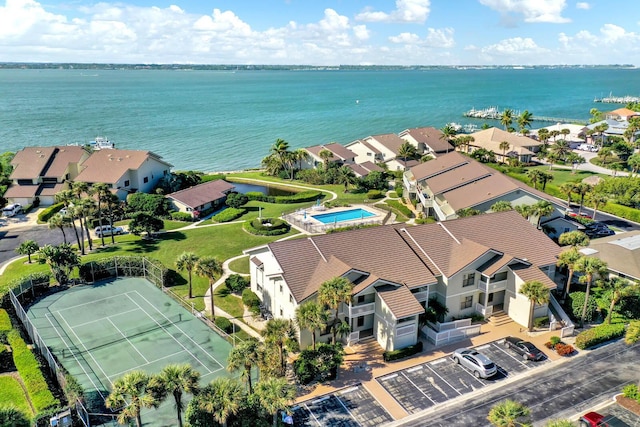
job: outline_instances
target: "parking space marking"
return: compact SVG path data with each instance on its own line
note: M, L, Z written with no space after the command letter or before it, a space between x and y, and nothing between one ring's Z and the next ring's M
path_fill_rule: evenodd
M349 415L352 418L357 422L356 418L355 417L351 412L344 404L342 400L337 396L334 395L336 399ZM358 424L359 426L359 423Z
M434 374L440 378L453 390L459 395L463 394L461 392L454 387L445 379L441 376L430 366L427 367L434 373Z
M435 403L421 388L417 385L403 372L402 374L416 389L420 391L420 393L428 399L431 403L431 405L430 406L435 404Z
M531 369L531 368L530 364L523 362L523 360L517 357L506 349L499 345L495 343L494 342L495 347L496 347L502 352L509 356L527 369ZM501 341L504 343L504 340Z

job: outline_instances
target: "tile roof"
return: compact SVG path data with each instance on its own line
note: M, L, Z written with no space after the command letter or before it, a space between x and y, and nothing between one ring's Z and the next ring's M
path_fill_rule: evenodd
M70 164L77 164L89 156L90 154L84 147L78 146L59 146L54 152L52 161L45 172L42 176L47 177L63 178L68 169Z
M327 144L318 145L306 148L306 150L315 155L319 157L319 153L324 149L328 150L333 153L333 160L346 160L353 159L356 155L352 151L340 144L336 143L331 143Z
M395 318L399 319L418 314L424 313L424 309L420 303L416 299L411 292L406 286L383 285L376 288L378 294L387 306Z
M536 266L532 265L518 264L509 268L521 279L525 282L532 281L538 281L544 284L547 288L552 289L556 289L557 286L555 282L548 277L542 270Z
M594 256L606 262L610 270L621 273L635 278L640 280L640 231L631 231L623 233L591 240L590 244L587 249L591 249L598 252L588 254L588 256Z
M51 158L57 147L26 147L17 152L11 162L14 168L9 178L12 180L26 179L31 180L41 176L50 162Z
M370 136L364 139L367 141L374 141L378 143L394 153L394 155L398 153L399 149L406 141L401 138L395 134L392 133L388 134L383 134Z
M93 152L89 158L82 163L82 170L76 179L76 181L91 183L101 182L106 183L115 183L129 170L134 170L139 168L143 163L149 159L153 159L170 167L172 166L161 158L161 157L150 151L134 150L106 149Z
M234 189L234 185L223 180L215 180L207 182L167 195L168 198L171 198L180 202L187 206L194 208L219 199L226 197L226 193Z
M38 190L37 195L40 196L54 196L58 193L66 188L68 184L62 183L43 183Z
M28 185L12 185L8 187L3 196L5 198L28 198L35 197L40 186L39 183L35 185L32 184Z
M469 163L471 159L458 152L454 151L438 157L435 159L421 164L411 168L411 171L416 180L420 181L446 172Z
M498 128L494 127L470 134L475 140L470 144L474 146L479 146L489 150L493 150L497 154L501 154L502 151L499 146L501 142L506 141L512 146L510 150L524 148L522 147L539 146L543 143L528 137L505 131Z
M442 138L443 134L440 130L433 127L422 127L418 128L412 128L402 131L399 135L401 138L407 135L417 142L426 144L429 147L435 152L445 152L451 150L454 148L447 140Z

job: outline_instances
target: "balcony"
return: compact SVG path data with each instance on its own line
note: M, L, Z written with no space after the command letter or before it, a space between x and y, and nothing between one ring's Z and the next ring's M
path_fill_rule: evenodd
M419 292L413 293L413 296L420 302L427 301L429 296L429 291L422 291L424 292Z
M421 204L425 207L432 207L433 203L433 201L429 196L427 193L423 192L418 189L417 195L419 199Z
M417 192L416 191L416 186L415 181L410 181L408 177L405 175L403 175L403 179L404 187L411 193Z
M366 315L375 313L375 303L369 303L355 306L349 306L349 317L352 318L360 317Z
M488 293L496 292L497 291L506 290L507 286L507 280L503 280L494 282L484 282L480 280L478 283L478 289L483 292Z

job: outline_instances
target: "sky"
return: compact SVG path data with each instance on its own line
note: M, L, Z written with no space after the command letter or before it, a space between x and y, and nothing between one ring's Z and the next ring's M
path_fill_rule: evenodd
M185 64L248 64L333 66L338 65L565 65L632 64L640 66L640 2L636 0L375 0L131 0L98 2L86 0L0 0L0 62L43 62Z

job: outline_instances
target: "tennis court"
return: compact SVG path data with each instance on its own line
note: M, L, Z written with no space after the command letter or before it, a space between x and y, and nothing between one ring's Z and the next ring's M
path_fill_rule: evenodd
M200 372L204 385L214 378L225 374L226 361L232 346L202 322L148 281L141 278L122 278L91 285L77 287L48 296L29 308L28 315L47 345L69 373L75 377L87 392L94 390L104 398L108 395L113 381L132 370L142 370L150 374L157 373L170 363L187 363ZM148 414L145 424L154 419L149 425L165 425L155 422L156 415Z

